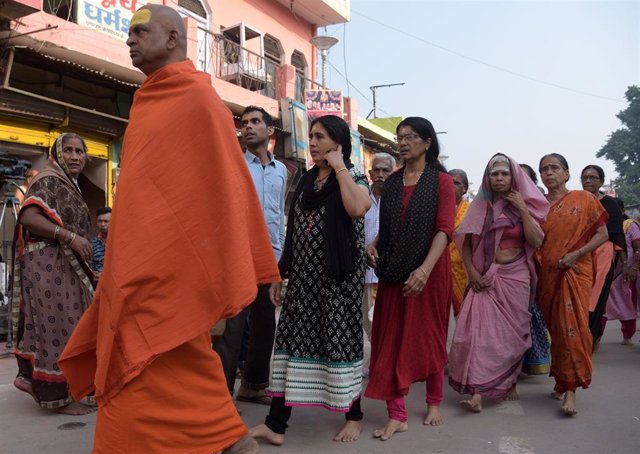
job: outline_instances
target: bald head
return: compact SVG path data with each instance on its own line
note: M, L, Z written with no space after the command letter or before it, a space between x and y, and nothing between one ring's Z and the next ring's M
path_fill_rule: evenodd
M169 64L185 60L187 47L186 31L182 19L176 10L166 6L151 4L138 9L131 20L127 44L130 48L130 55L133 65L148 75Z

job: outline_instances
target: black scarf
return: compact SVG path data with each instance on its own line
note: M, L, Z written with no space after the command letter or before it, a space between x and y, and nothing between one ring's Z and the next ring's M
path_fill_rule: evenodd
M381 280L392 283L404 283L412 271L423 263L431 245L437 212L438 196L439 170L427 164L415 188L408 205L404 222L401 221L403 194L404 185L403 178L405 169L400 169L389 177L385 183L380 208L379 240L377 248L379 257L376 273Z
M316 192L313 188L319 171L318 167L314 167L304 174L296 189L289 211L286 236L282 256L279 263L280 272L283 279L288 277L291 269L293 250L293 239L295 208L301 193L300 204L301 209L308 212L325 206L323 221L324 226L323 231L326 263L328 275L337 281L340 282L355 270L356 257L358 253L354 227L352 219L346 212L342 202L339 185L334 171L332 171L321 189ZM351 168L353 164L345 162L346 168Z

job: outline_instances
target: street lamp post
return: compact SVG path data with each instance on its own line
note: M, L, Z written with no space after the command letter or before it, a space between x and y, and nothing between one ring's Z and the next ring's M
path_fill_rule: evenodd
M330 36L319 35L311 38L310 42L314 46L321 51L322 67L322 88L326 90L326 62L328 50L338 42L337 38Z
M378 88L389 87L397 86L401 86L405 85L404 81L403 83L399 83L387 84L371 86L369 87L371 90L373 94L373 107L372 111L368 114L366 118L368 119L371 115L373 113L374 118L377 118L377 114L376 107L377 107L376 100L376 91Z

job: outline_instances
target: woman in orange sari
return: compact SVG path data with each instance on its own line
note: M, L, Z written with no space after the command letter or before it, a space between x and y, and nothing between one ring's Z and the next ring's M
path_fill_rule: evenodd
M552 360L550 376L554 377L556 383L553 397L562 401L561 411L570 416L577 414L575 392L578 387L587 388L591 384L592 362L591 356L592 340L588 322L588 312L592 288L593 272L592 252L608 238L606 226L607 214L595 196L585 191L571 191L565 186L570 177L568 163L563 156L553 153L542 157L539 169L543 183L548 191L547 198L551 204L547 219L542 225L545 239L538 256L538 275L537 300L552 338L551 351Z
M451 256L452 271L453 277L452 302L454 317L457 317L461 309L464 298L464 294L468 281L467 275L463 264L462 257L456 246L455 241L451 241L449 248ZM463 221L469 207L469 202L462 197L467 193L469 184L466 172L460 169L453 169L448 172L453 179L455 192L456 212L454 226L455 231Z

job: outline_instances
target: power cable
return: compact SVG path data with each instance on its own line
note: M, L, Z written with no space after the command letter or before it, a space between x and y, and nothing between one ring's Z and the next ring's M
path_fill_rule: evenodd
M365 100L373 107L373 101L366 96L368 95L366 95L347 79L331 62L327 60L328 65L335 70L338 74L344 78L348 85L352 87L356 92L360 94L363 98ZM381 112L389 117L393 117L394 116L390 114L382 109L378 106L375 108Z
M445 47L400 29L384 23L352 9L351 11L361 17L389 29L419 41L443 51L484 66L527 80L537 83L568 91L579 94L620 103L624 103L624 100L599 95L576 89L540 79L505 68L479 59Z
M347 82L347 96L350 97L349 84L348 74L347 67L346 46L346 23L344 23L343 26L343 57L344 67L345 79Z

